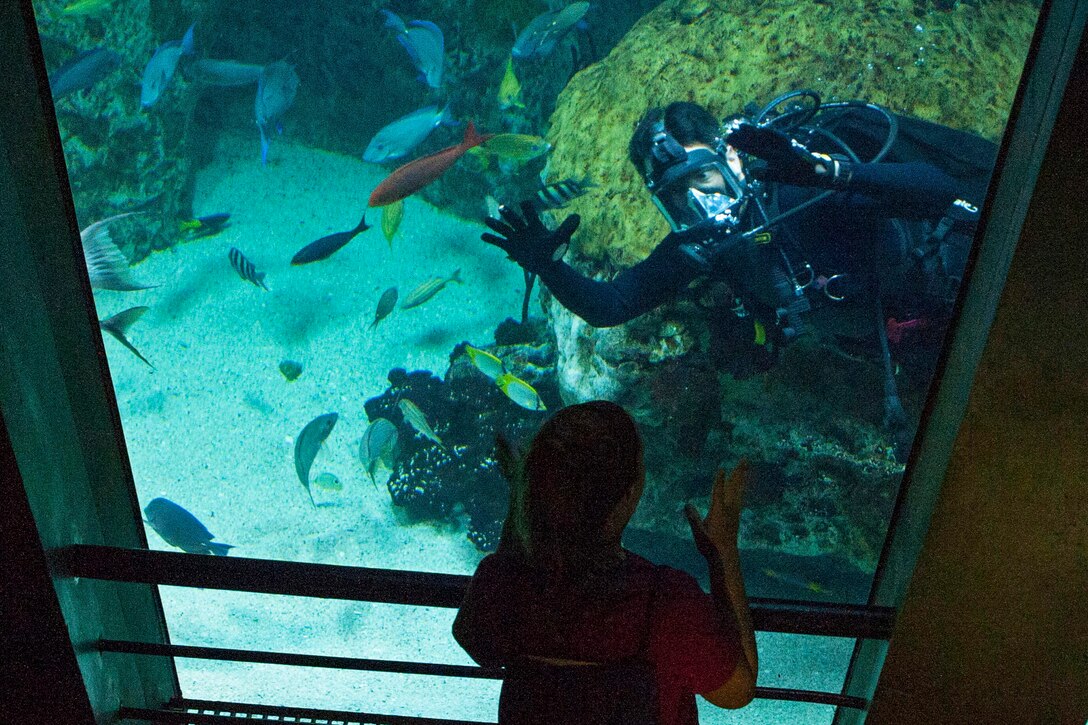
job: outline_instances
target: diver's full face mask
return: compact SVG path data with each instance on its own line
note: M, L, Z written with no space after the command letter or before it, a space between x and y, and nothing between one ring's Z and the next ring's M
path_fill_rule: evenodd
M687 150L658 123L652 143L651 152L646 161L647 189L651 192L653 201L675 232L681 232L709 220L730 228L739 223L746 200L744 185L727 163L723 154L707 148Z

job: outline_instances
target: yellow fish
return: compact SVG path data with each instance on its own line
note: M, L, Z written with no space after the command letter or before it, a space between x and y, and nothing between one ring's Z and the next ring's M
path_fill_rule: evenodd
M334 474L329 472L323 472L313 479L313 484L322 489L329 491L342 491L343 485L339 478Z
M524 408L536 411L545 411L546 407L535 389L524 381L509 373L504 373L495 378L496 385L514 402Z
M504 365L501 359L486 351L467 345L464 348L474 366L491 379L494 380L501 376L505 371Z
M62 9L62 14L68 16L89 16L98 14L105 10L109 5L112 0L78 0L69 4Z
M521 99L521 85L514 71L514 69L512 57L508 57L506 68L498 90L498 100L500 108L504 110L513 107L524 109L525 106Z
M404 204L402 199L382 208L381 228L391 250L393 240L403 217Z
M494 155L504 159L522 162L536 158L550 151L551 145L539 136L524 134L497 134L481 145L469 151L469 153L475 152Z

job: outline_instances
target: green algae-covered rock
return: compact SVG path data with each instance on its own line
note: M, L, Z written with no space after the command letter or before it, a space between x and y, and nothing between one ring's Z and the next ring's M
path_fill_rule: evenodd
M1038 11L1028 2L1000 2L980 6L958 3L943 11L933 3L893 0L823 3L816 0L765 0L751 4L722 0L667 0L638 23L605 59L576 75L560 95L548 137L554 148L550 169L551 179L588 175L602 184L600 191L577 201L569 208L583 217L575 249L587 258L627 266L644 257L669 230L648 199L625 153L632 128L648 107L680 100L699 102L722 116L741 110L748 102L762 104L787 91L811 87L827 101L865 98L895 111L974 132L992 140L1000 138L1014 95Z

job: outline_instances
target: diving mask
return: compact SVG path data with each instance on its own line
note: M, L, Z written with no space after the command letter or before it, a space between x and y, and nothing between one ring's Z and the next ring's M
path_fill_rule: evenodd
M708 220L731 227L739 223L746 199L744 185L727 163L723 154L707 148L686 149L661 127L655 135L646 166L647 189L651 192L653 201L675 232L681 232Z

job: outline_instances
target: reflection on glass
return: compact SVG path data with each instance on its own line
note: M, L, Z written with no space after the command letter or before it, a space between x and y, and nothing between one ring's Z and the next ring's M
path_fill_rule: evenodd
M824 601L864 602L971 242L972 228L1039 9L1031 2L934 2L841 7L827 3L608 2L533 25L553 4L538 0L416 3L407 15L383 3L207 3L58 2L35 2L67 164L141 506L163 498L187 513L149 515L151 546L269 558L467 574L497 543L508 491L492 454L497 433L525 442L549 411L569 402L608 397L633 411L647 441L648 486L625 544L649 558L703 574L681 511L683 501L705 502L715 470L746 458L753 464L741 541L750 595ZM632 166L627 143L648 107L694 99L716 119L710 138L652 123ZM531 207L545 226L483 226L501 207L519 214Z

